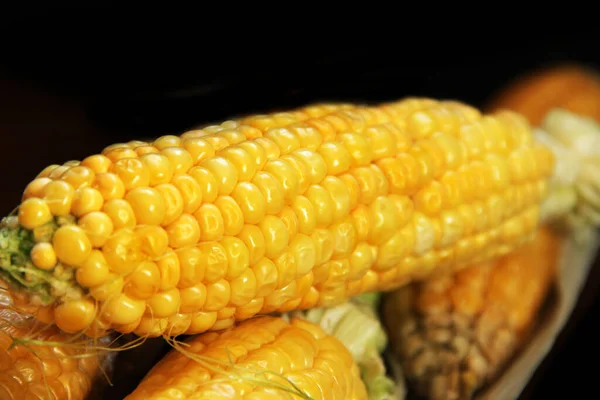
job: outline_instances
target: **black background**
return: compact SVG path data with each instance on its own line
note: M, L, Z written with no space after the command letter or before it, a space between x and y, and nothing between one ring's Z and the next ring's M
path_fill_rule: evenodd
M39 12L34 15L13 15L4 21L0 30L3 46L0 58L0 137L4 145L1 163L2 169L12 168L3 187L2 212L7 213L18 200L25 181L49 163L78 159L112 142L179 132L194 125L218 121L240 114L284 109L316 101L344 101L377 102L412 96L452 98L481 106L498 90L522 73L564 62L576 62L600 68L599 29L572 28L542 35L523 33L490 37L479 28L461 34L450 30L410 36L403 34L386 43L379 40L347 40L342 32L331 39L300 36L292 41L280 36L299 25L273 25L270 39L253 40L224 23L217 29L204 28L198 19L198 26L180 37L165 35L169 30L157 22L155 30L140 31L126 21L118 23L105 19L73 18L66 14L49 17ZM560 337L555 349L535 376L522 398L542 399L554 395L568 395L572 398L593 397L598 392L595 362L598 356L599 330L594 322L600 318L600 307L596 299L600 284L600 267L597 262L571 322ZM318 27L304 24L306 30L318 33ZM226 34L233 35L222 44L217 39ZM505 21L501 28L510 33L510 21ZM281 38L287 45L274 43Z

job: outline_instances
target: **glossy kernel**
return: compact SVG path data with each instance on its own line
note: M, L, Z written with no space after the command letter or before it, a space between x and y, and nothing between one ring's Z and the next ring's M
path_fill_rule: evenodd
M233 190L239 179L238 172L234 164L225 158L216 156L205 160L201 162L201 166L212 173L215 178L218 185L218 193L221 195L229 195Z
M135 214L129 202L125 200L121 199L113 199L105 203L102 210L106 215L110 217L113 223L114 229L127 228L131 228L135 227L136 223L136 219Z
M194 165L193 159L186 149L181 147L167 147L161 150L161 154L168 158L172 167L173 175L186 174Z
M221 196L216 200L214 204L218 209L223 219L224 225L224 235L235 236L240 232L244 224L244 216L240 207L232 197L228 196Z
M194 213L199 208L202 203L202 191L200 186L195 179L188 175L183 174L175 176L171 181L171 183L179 192L183 201L183 212L190 214Z
M289 205L298 194L299 188L299 177L297 172L293 166L287 161L280 159L270 160L264 165L263 171L268 173L274 177L283 187L285 203Z
M19 222L22 226L28 229L33 229L51 221L53 217L50 208L44 200L37 198L30 198L21 203L18 214Z
M251 154L243 148L239 146L232 146L219 151L218 156L226 159L234 165L238 173L238 180L241 182L246 182L251 181L257 169L256 161L251 158Z
M57 229L53 236L53 240L52 244L58 259L65 264L73 266L79 266L86 260L92 250L92 246L90 241L84 231L80 227L73 225L63 225Z
M90 168L83 166L74 166L65 171L61 176L60 179L64 181L69 183L72 187L76 189L80 187L90 186L94 180L95 174Z
M49 270L55 267L57 263L57 257L53 248L50 243L40 242L42 243L36 243L33 247L30 254L31 259L35 266L41 269L45 270Z
M71 212L74 216L81 217L89 213L102 210L104 200L101 194L98 190L91 187L81 187L75 191L75 192L71 206Z
M324 142L317 151L323 158L327 167L328 175L338 175L348 171L351 166L351 155L343 144L336 142Z
M219 240L224 235L225 227L225 223L222 215L218 207L213 204L204 204L193 214L197 221L198 222L201 234L200 240L205 241Z
M85 215L77 221L78 225L87 235L93 247L101 247L112 234L114 227L112 220L107 214L99 211L94 211Z
M169 246L173 248L180 248L195 245L199 240L201 236L201 229L195 217L189 214L183 214L165 228L167 234L169 238Z
M105 173L98 173L95 177L92 187L100 192L105 201L116 199L121 199L125 194L125 187L123 183L119 177L113 173L107 172Z
M266 204L265 210L266 214L277 214L283 209L285 202L284 188L281 182L268 172L260 171L253 178L252 182L262 194Z
M240 182L235 188L231 194L231 196L236 202L239 205L244 217L245 222L249 224L256 224L266 215L266 200L256 185L248 182Z
M78 300L71 300L65 303L59 305L55 308L54 313L57 326L62 330L68 333L75 333L83 330L90 326L96 315L96 307L94 301L90 299L82 299Z
M138 158L125 158L117 161L111 166L110 171L111 172L118 176L123 183L126 190L130 190L134 188L149 186L150 176L149 168Z
M158 153L148 153L140 156L139 160L145 165L148 171L149 181L149 185L154 186L165 183L169 183L173 175L173 167L169 159L165 155Z
M216 178L208 169L200 167L193 167L188 173L198 184L200 186L202 193L202 202L206 204L214 202L217 197L219 193L219 186Z
M24 191L22 197L22 201L32 197L42 198L44 193L44 189L46 185L52 181L50 178L42 177L41 178L37 178L30 182L26 187Z
M85 287L94 287L103 283L108 279L110 271L101 250L93 250L85 262L77 269L76 274L77 283Z
M164 219L166 211L166 206L163 198L160 192L153 188L144 187L133 189L126 194L125 199L131 206L138 224L160 225Z
M168 183L158 185L154 188L161 195L164 206L164 216L161 222L161 225L166 226L170 224L178 218L183 213L184 205L183 198L178 190L173 184Z

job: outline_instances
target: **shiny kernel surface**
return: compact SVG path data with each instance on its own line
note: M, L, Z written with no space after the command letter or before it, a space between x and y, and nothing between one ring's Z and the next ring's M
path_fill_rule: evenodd
M279 318L262 317L243 322L223 331L198 336L188 341L190 351L199 357L213 357L222 362L232 361L236 368L251 371L259 369L273 371L294 382L297 388L312 398L322 398L322 393L328 393L327 399L338 399L355 400L367 398L366 388L360 378L359 370L348 351L337 339L324 333L319 327L295 318L289 323ZM284 390L262 385L253 385L246 382L223 377L230 373L217 374L181 354L174 351L167 355L126 399L130 400L145 399L227 399L242 398L250 400L283 398L290 394ZM222 351L223 346L234 341L237 345L228 352ZM333 385L329 375L335 371L336 380L344 384ZM219 379L219 390L213 381ZM337 355L334 361L330 358L333 354ZM162 379L169 375L171 380ZM226 366L225 371L233 367Z

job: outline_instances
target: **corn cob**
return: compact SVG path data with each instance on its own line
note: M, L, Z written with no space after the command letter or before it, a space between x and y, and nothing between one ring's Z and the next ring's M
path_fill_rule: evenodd
M400 359L409 387L419 395L431 399L471 399L474 393L498 374L522 344L536 321L536 316L548 294L555 277L561 236L548 228L542 228L535 240L512 253L482 265L473 266L462 270L455 274L437 278L426 282L412 284L385 295L383 310L383 319L394 351Z
M133 142L109 146L99 155L46 168L26 188L16 215L5 219L0 234L0 272L23 303L40 305L44 317L66 331L102 335L110 329L147 336L190 334L222 329L254 315L334 305L360 293L393 289L407 283L505 253L527 240L537 227L539 211L553 163L552 152L534 142L531 130L524 118L510 111L485 116L461 102L408 99L375 107L332 105L309 107L288 113L249 117L177 136L164 136L151 143Z
M56 327L48 327L35 321L32 317L15 311L12 306L12 300L4 288L0 288L0 399L5 400L43 399L48 400L78 400L91 399L94 393L105 387L105 373L110 373L114 359L114 353L91 351L80 345L74 346L73 337L60 332ZM107 339L102 337L99 344L107 344Z
M288 399L367 400L365 385L360 379L359 370L351 355L341 342L325 333L320 327L301 319L294 318L288 323L284 319L270 316L262 316L250 319L220 332L210 332L195 336L188 340L184 351L173 350L154 367L134 391L125 400L177 399L182 400L242 399L247 400Z

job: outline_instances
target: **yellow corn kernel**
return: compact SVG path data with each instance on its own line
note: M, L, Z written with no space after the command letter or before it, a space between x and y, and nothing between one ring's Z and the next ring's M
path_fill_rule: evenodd
M75 266L81 265L87 258L90 254L92 247L91 243L86 234L80 227L73 225L64 225L57 229L53 236L52 244L58 260L68 265Z
M50 178L43 177L35 179L27 185L23 193L22 197L22 201L27 199L31 197L43 198L44 190L45 186L52 181Z
M148 261L144 261L137 267L129 277L124 287L124 290L126 294L133 298L140 299L148 299L158 291L160 287L160 271L156 263Z
M200 161L210 157L214 156L215 151L211 144L207 141L200 137L188 137L183 139L182 145L185 150L189 153L193 161L193 165L197 165ZM182 137L186 136L183 133Z
M75 333L83 330L90 326L96 315L96 306L94 301L88 298L84 299L76 300L57 306L54 312L57 325L60 329L68 333Z
M124 228L115 231L113 235L108 239L102 248L102 251L111 271L120 274L126 274L132 272L139 264L143 260L142 245L142 240L136 235L134 231L128 228Z
M109 172L103 173L98 173L95 177L92 187L99 191L105 201L109 201L115 199L121 199L125 194L125 187L123 183L120 178L116 174Z
M52 214L50 208L44 200L37 198L29 198L23 202L19 208L18 219L19 217L19 223L26 228L33 229L52 221Z
M256 161L252 159L251 153L250 153L240 146L232 146L219 151L217 155L226 159L233 164L238 173L238 178L240 182L246 182L250 181L256 172Z
M103 283L109 278L110 270L101 251L97 250L92 250L92 251L87 259L76 271L76 279L79 284L86 287L94 287Z
M227 272L228 268L228 259L226 251L222 244L218 242L205 242L199 244L197 248L201 253L201 265L204 266L204 280L208 283L213 283L223 278Z
M148 172L148 184L152 186L170 182L173 176L173 166L170 161L165 155L158 153L148 153L139 157L139 161L144 164Z
M244 217L245 222L249 224L255 224L264 218L266 211L266 200L256 185L248 182L240 182L236 186L231 194L231 196L240 207Z
M264 257L265 253L265 240L262 232L258 226L254 225L248 225L248 224L243 227L241 232L236 236L243 241L245 246L248 250L249 254L249 261L250 265L254 265Z
M284 191L283 184L279 181L271 174L260 170L253 178L252 182L261 193L266 203L265 209L265 213L273 215L279 213L283 208L285 204Z
M77 217L81 217L92 212L101 210L103 206L104 200L101 193L98 190L91 187L81 187L75 191L75 192L71 206L71 214Z
M32 261L36 267L45 270L49 270L53 269L56 265L58 260L55 252L53 246L49 243L42 242L40 243L36 243L31 250L30 256Z
M94 180L95 174L91 169L84 166L75 166L68 169L61 175L60 179L70 184L75 189L82 187L90 186Z
M160 191L154 188L146 187L139 187L128 192L125 197L125 201L130 205L134 213L137 224L160 225L164 219L166 214L166 208L165 201Z
M172 146L161 149L161 154L168 158L170 163L172 167L173 175L186 174L193 165L194 165L192 157L185 148Z
M232 191L238 182L239 174L234 164L224 157L216 156L202 161L200 165L212 174L216 180L219 194L222 195L229 195Z
M174 177L171 181L172 185L178 190L182 198L183 204L183 212L190 214L192 214L199 208L202 203L202 190L199 184L190 176L185 174L181 174Z
M100 310L102 318L108 322L114 324L123 325L130 324L141 318L145 309L145 301L135 299L130 297L125 294L120 294L114 297L109 297L104 303Z
M164 217L160 224L165 226L170 224L178 218L182 214L184 206L183 199L178 189L173 184L161 184L154 187L155 190L159 192L162 197L164 206Z
M278 159L268 161L263 168L263 171L268 173L274 177L281 185L283 189L284 199L286 204L291 204L296 196L299 194L299 178L293 166L288 161Z
M105 213L98 211L94 211L85 215L78 220L78 225L87 235L93 247L99 248L103 245L113 232L113 223L110 217Z
M160 150L164 149L168 147L176 147L180 145L181 144L181 140L178 136L172 135L165 135L160 137L153 141L153 146Z
M164 291L174 288L178 285L180 278L180 274L181 272L179 259L176 253L167 249L162 255L154 259L160 272L161 283L160 284L160 289Z

